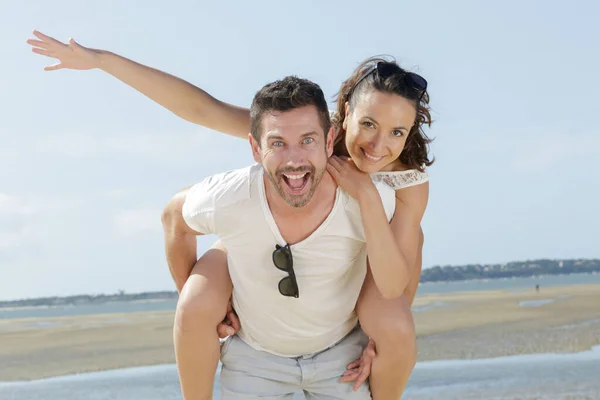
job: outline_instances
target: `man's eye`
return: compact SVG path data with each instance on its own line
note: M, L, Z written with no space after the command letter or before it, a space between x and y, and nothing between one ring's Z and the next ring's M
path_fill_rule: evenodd
M314 139L312 138L306 138L303 140L303 144L310 144L314 142Z

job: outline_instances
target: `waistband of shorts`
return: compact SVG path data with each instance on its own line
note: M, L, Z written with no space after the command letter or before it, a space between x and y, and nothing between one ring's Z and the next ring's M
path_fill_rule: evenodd
M360 325L357 323L348 333L334 343L322 350L312 353L303 355L296 357L292 357L295 359L309 359L314 357L336 346L342 342L352 334L358 329L360 329Z

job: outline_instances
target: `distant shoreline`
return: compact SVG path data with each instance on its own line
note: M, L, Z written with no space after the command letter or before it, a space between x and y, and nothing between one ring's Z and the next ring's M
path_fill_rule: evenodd
M567 275L585 273L600 273L600 260L596 259L565 259L561 260L541 259L532 260L512 262L500 264L473 264L458 266L434 266L429 268L423 269L421 276L420 282L437 282L462 281L475 279L526 278L540 276Z
M442 284L463 283L480 283L492 281L503 281L520 279L539 278L543 279L549 277L572 276L593 276L600 275L600 272L593 271L591 272L563 273L520 276L495 277L493 278L474 278L455 280L431 281L424 281L419 282L419 286L428 285Z
M417 296L413 307L420 361L494 358L519 354L574 353L588 350L600 344L600 307L600 283L547 287L538 293L532 288L522 291L488 290L465 292L431 293ZM172 336L174 310L162 310L125 313L97 314L30 319L0 319L0 360L0 381L21 381L88 372L175 363Z
M85 305L100 305L125 302L132 303L144 303L177 300L178 296L177 291L169 292L147 292L131 294L118 294L108 295L104 294L98 295L84 295L62 296L23 299L17 300L0 301L0 311L5 310L41 309L45 308L68 307L73 307Z
M78 295L45 297L0 301L0 311L38 309L87 305L97 305L124 302L135 303L133 302L143 303L178 300L178 295L177 291L164 291L133 293L120 292L115 294L101 294L97 295L83 294ZM600 260L555 260L551 262L561 266L560 262L585 262L590 271L545 273L525 275L517 274L508 276L486 277L465 277L461 279L432 280L431 275L443 271L470 271L481 266L435 267L423 270L419 287L448 284L462 284L519 279L538 278L565 276L571 276L600 275ZM538 265L532 261L528 265ZM456 279L456 272L453 272L454 276Z
M2 306L0 303L0 311L30 310L49 309L62 307L69 306L75 307L85 305L101 305L123 303L123 302L132 303L149 303L165 301L172 301L178 298L149 298L142 300L130 300L126 299L112 300L104 302L93 302L87 303L69 304L71 303L63 304L50 304L46 305L26 306L28 305L20 306Z

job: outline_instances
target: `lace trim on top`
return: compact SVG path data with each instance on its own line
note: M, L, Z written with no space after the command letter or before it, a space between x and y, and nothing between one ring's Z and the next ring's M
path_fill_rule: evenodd
M393 188L395 190L406 188L427 182L429 178L427 174L418 170L414 169L412 170L385 172L380 172L371 174L371 177L374 182L382 182Z

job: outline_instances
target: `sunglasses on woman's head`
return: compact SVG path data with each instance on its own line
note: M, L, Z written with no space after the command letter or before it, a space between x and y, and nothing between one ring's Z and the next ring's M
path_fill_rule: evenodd
M283 246L277 245L272 255L274 265L280 270L287 272L288 276L281 279L278 285L279 291L284 296L299 298L299 290L293 266L293 260L291 250L289 245Z
M395 63L383 62L380 61L374 66L367 70L357 81L352 87L351 92L355 90L358 85L367 77L376 71L379 76L383 79L390 77L397 73L401 73L404 79L406 85L417 91L421 92L418 100L419 104L427 88L427 81L421 76L415 73L406 71L401 68Z

